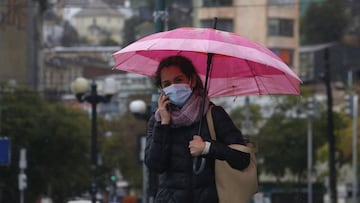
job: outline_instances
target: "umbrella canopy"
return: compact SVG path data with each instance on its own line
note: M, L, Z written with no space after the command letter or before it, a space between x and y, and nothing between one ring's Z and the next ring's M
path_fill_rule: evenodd
M289 94L300 95L299 85L301 81L295 73L276 55L272 51L241 36L234 33L222 31L210 28L179 28L170 31L162 32L150 35L139 40L131 44L112 55L115 61L115 69L126 71L149 76L154 76L158 65L161 60L169 56L176 55L185 56L191 60L196 68L198 73L203 81L205 81L207 68L208 52L213 54L211 65L211 70L209 75L208 96L211 97L247 95L282 94Z

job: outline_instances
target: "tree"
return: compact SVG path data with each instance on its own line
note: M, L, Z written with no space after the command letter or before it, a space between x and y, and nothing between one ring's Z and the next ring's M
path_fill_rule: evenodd
M117 41L116 41L112 38L108 36L108 37L105 38L101 40L100 45L103 46L117 46L119 45Z
M245 136L252 136L255 135L256 131L260 126L261 121L262 119L261 117L260 106L255 104L250 104L249 107L249 115L246 115L247 111L246 106L239 107L234 109L230 112L230 116L232 119L234 123L242 132ZM250 129L243 129L246 120L246 116L249 116L249 121L250 121L252 125L248 127L252 128ZM247 130L251 130L251 132L247 132ZM246 133L251 133L248 135L246 135ZM256 143L256 140L252 140L250 141L255 141Z
M301 24L301 30L304 35L304 44L313 44L331 42L340 40L348 24L348 17L346 13L345 8L344 1L340 0L327 0L320 4L312 3L309 7L303 20Z
M80 192L86 191L90 185L90 168L89 153L90 129L89 120L87 116L84 112L58 104L52 104L48 103L36 92L22 88L3 87L1 103L1 128L2 136L8 136L12 144L11 163L9 167L0 167L0 184L7 185L2 192L0 203L6 199L12 202L18 202L18 193L17 178L19 170L18 165L20 148L27 148L27 154L28 166L25 172L27 174L28 186L25 199L30 202L33 202L42 195L46 194L52 197L55 203L65 202L67 198L75 195Z
M307 124L306 117L302 117L301 115L305 116L306 111L304 108L305 104L302 104L297 98L289 96L283 96L276 99L276 103L273 108L273 112L270 118L266 119L265 124L260 128L258 136L258 158L264 161L259 165L260 171L273 175L277 178L278 182L288 171L295 176L298 182L305 180L304 177L307 164ZM314 149L315 149L323 145L326 141L326 134L322 133L326 131L326 126L323 118L318 118L313 120L313 137Z
M61 44L66 47L74 46L78 44L79 44L79 36L77 31L68 21L64 21L64 33L61 39Z
M303 151L306 141L305 142L306 137L305 124L301 119L288 118L285 112L281 110L282 106L275 107L275 111L269 120L267 118L266 124L260 129L258 137L258 150L259 156L264 162L259 166L263 171L274 175L278 180L283 177L287 169L294 166L294 167L299 166L297 170L304 171L306 166L305 156L305 151ZM288 153L290 149L292 153ZM288 156L284 156L285 153Z
M338 130L336 132L337 146L339 150L339 159L340 163L352 162L352 149L353 133L352 118L344 114L336 114L335 121L336 124L343 126ZM358 150L358 154L360 154L359 152ZM321 154L323 158L323 156L321 153L320 156Z
M135 35L136 37L135 28L135 24L136 26L139 22L139 18L134 16L134 17L131 18L126 20L124 26L124 34L123 47L124 47L128 45L136 40Z
M114 169L120 169L124 177L129 183L130 187L137 192L142 190L142 164L140 161L140 136L146 136L146 127L147 121L145 117L140 119L136 118L132 113L126 111L126 113L107 122L101 125L100 134L108 134L112 136L103 137L101 141L101 152L104 159L104 167L106 167L108 172L112 171ZM128 101L133 101L139 99L143 100L146 104L151 104L151 95L143 94L139 95L133 95L129 96ZM114 174L104 174L106 179L109 180L109 177Z
M267 118L264 123L260 128L257 137L257 159L260 160L258 166L260 171L270 175L274 175L280 183L282 177L289 172L296 178L294 183L306 182L307 152L307 130L306 103L306 99L300 100L296 97L290 96L282 96L272 99L275 101L272 105L272 112L271 117ZM327 145L327 131L328 126L326 116L325 106L320 102L315 109L317 110L317 117L312 118L313 152L313 160L314 164L328 161L328 156ZM344 148L341 140L344 140L342 132L347 125L345 120L338 113L334 112L335 134L338 141L337 146L338 152L342 152ZM342 158L342 153L338 153L337 159L340 166L346 160ZM305 89L303 94L306 98L307 93ZM321 176L318 176L318 181L320 181Z
M37 129L37 137L32 140L31 148L33 148L33 156L38 159L30 159L30 164L38 167L29 168L29 173L33 174L30 180L37 181L41 178L43 184L39 192L47 191L55 202L64 202L67 198L81 194L89 188L91 184L90 173L90 162L89 157L90 147L90 121L84 112L66 107L61 104L48 106L46 118L41 123L47 127Z
M22 88L2 87L7 90L1 94L0 106L1 114L1 136L7 136L11 141L12 147L11 162L10 166L0 168L0 202L18 202L19 196L17 179L19 171L18 165L20 148L26 148L28 164L26 171L28 182L25 199L30 202L34 202L43 195L50 196L55 203L63 203L69 198L81 195L89 191L91 184L90 143L91 139L90 126L91 122L87 113L79 109L59 104L47 103L37 92ZM99 152L103 158L103 163L99 167L97 178L99 191L104 190L109 183L109 176L114 169L120 169L124 177L133 188L141 190L142 177L139 159L138 136L145 133L145 121L136 120L133 115L128 113L113 120L98 119L98 134ZM104 136L106 132L112 132L112 136Z
M101 148L101 152L104 159L104 167L108 168L109 173L113 169L120 169L125 179L130 183L131 187L137 190L141 189L142 177L141 167L141 163L139 159L139 136L145 135L145 125L146 121L136 120L134 116L129 113L123 115L110 121L105 124L102 130L104 132L108 131L111 132L111 136L105 137L103 138ZM104 176L109 180L110 175L112 174L108 174Z

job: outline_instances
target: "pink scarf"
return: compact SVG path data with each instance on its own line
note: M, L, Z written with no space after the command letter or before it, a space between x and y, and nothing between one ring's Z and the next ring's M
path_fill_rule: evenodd
M197 94L198 93L193 93L192 95L185 104L182 108L171 108L171 126L175 128L185 126L189 126L196 122L200 120L200 111L202 99L201 95ZM205 107L203 116L204 115L205 115L208 109L209 104L209 100L208 97L205 97ZM161 121L161 117L159 112L160 111L156 110L155 115L155 120L159 122Z

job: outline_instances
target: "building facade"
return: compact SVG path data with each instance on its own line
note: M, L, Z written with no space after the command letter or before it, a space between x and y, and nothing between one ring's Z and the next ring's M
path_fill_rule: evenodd
M11 0L5 0L0 2L0 71L0 83L5 83L10 81L11 83L29 87L36 90L39 85L37 74L40 70L38 63L39 56L38 53L40 29L39 30L40 14L39 6L34 1L18 0L19 1Z
M78 77L83 77L91 79L102 76L111 74L120 73L113 70L113 60L110 55L117 50L117 47L54 47L54 48L43 49L43 57L44 61L43 65L44 69L39 76L39 79L43 85L43 90L46 97L51 100L59 100L63 94L66 94L70 92L70 84Z
M123 40L123 34L122 34L125 23L126 18L118 11L112 8L100 0L90 0L88 6L87 6L73 16L74 20L74 26L78 32L79 37L87 41L91 44L98 45L103 41L108 40L113 40L118 44L122 44Z
M299 39L299 5L298 0L254 0L250 1L240 0L228 0L224 1L216 0L195 0L193 4L194 14L194 27L213 27L213 20L216 16L218 18L216 29L237 33L245 37L268 48L278 55L289 67L293 69L295 73L299 73L299 61L298 57Z

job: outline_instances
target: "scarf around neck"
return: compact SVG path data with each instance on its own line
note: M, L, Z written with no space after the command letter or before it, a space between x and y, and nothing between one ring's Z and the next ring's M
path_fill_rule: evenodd
M175 128L185 126L189 126L196 122L200 120L200 112L202 100L202 96L199 94L194 92L182 108L174 107L170 107L171 121L171 126ZM206 114L209 104L209 98L205 96L205 106L203 115L201 117ZM156 110L155 115L155 120L159 122L161 121L161 117L159 111L160 110Z

